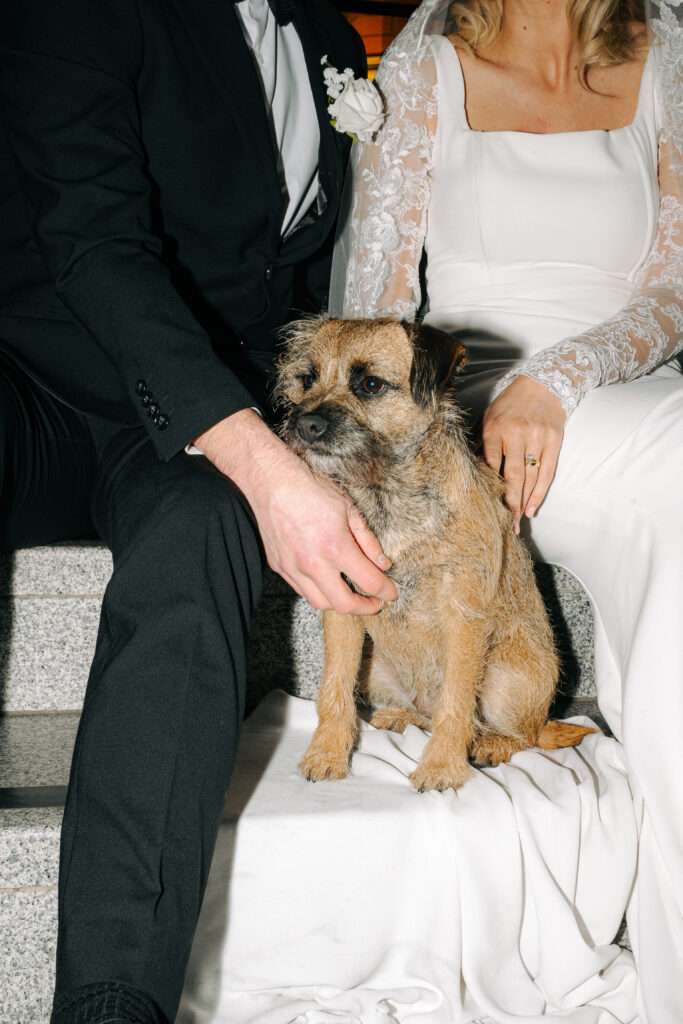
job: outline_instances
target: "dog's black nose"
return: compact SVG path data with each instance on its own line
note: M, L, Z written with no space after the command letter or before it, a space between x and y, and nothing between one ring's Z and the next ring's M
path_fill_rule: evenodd
M323 416L317 413L304 413L299 418L297 422L297 430L302 439L307 443L311 443L317 440L324 435L329 426L329 421Z

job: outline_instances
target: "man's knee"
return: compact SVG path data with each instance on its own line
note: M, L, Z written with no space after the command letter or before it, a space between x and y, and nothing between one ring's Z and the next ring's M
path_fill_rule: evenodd
M208 575L224 571L226 561L230 563L232 570L245 571L260 589L263 555L258 527L252 511L244 497L234 484L202 457L182 456L193 461L177 484L172 501L178 510L175 526L186 543L188 531L193 533Z
M223 475L203 457L180 455L173 461L179 463L170 474L162 489L163 496L159 510L159 516L163 529L168 529L169 533L176 531L186 542L188 530L199 540L203 537L214 535L224 538L227 543L238 539L256 551L259 547L259 537L257 524L247 501L231 481Z
M255 519L246 499L230 480L222 474L203 456L190 456L180 455L178 459L180 472L175 476L170 486L175 494L180 507L195 521L209 524L226 519L236 521L240 527L252 532L257 530Z
M114 551L116 565L132 570L141 579L162 587L204 588L213 579L226 575L254 596L260 592L263 556L257 525L248 503L234 485L202 457L181 454L166 464L141 452L114 486L114 493L108 487L105 502L100 495L97 516L102 533Z

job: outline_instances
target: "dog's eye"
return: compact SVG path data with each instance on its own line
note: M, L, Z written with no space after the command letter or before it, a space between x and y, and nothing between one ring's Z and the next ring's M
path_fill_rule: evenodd
M361 383L362 390L369 395L377 395L382 393L386 387L386 383L380 379L373 376L367 376Z
M312 371L301 376L302 384L304 391L310 390L316 381L318 376Z

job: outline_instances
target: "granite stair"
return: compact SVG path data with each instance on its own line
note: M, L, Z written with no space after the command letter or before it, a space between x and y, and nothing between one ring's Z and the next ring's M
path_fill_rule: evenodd
M0 557L0 936L0 1023L5 1024L48 1024L55 948L59 833L70 761L95 640L101 600L111 569L111 554L98 543L86 542L26 550ZM300 697L315 698L322 657L321 617L277 577L269 573L254 625L249 657L249 708L273 688L282 688ZM594 686L592 656L592 623L589 600L575 579L561 567L540 566L537 575L556 630L565 670L557 713L587 713L599 719Z

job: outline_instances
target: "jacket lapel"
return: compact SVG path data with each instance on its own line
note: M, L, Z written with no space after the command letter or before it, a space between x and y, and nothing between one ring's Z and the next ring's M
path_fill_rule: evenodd
M235 11L233 0L169 0L179 13L213 82L237 121L245 151L249 153L254 176L261 176L263 193L269 206L272 251L279 250L279 234L283 213L283 203L270 122L264 106L261 83ZM295 6L293 24L301 41L320 129L319 162L320 186L318 208L287 239L287 260L296 259L300 251L309 251L317 238L327 231L336 214L343 178L344 159L349 140L330 126L321 60L326 44L319 39L302 3L298 0Z
M341 186L343 170L342 148L341 144L343 137L331 127L328 109L328 99L324 85L322 59L325 54L322 44L316 36L302 4L298 3L296 7L293 22L302 43L309 79L319 121L320 133L319 166L322 181L335 184L335 196Z
M270 208L272 230L278 235L283 212L281 191L270 125L264 104L261 85L254 61L244 37L232 0L170 0L184 22L205 67L222 97L236 119L245 151L250 154L250 171L255 178L260 176L263 183L263 193Z
M318 159L319 189L317 206L306 216L286 239L283 254L289 262L297 259L310 252L327 233L336 215L343 181L344 152L349 140L331 127L328 109L328 99L324 83L321 59L326 54L325 43L318 37L303 4L300 0L296 4L292 21L301 41L319 125L320 139Z

